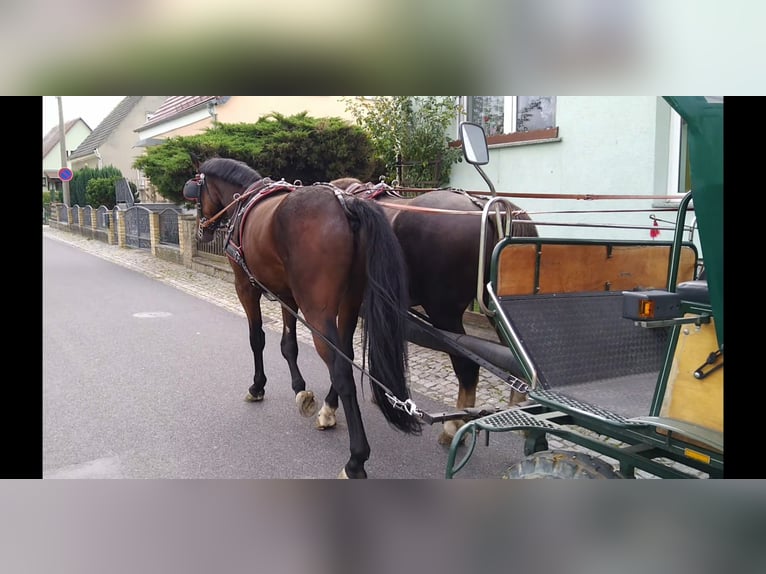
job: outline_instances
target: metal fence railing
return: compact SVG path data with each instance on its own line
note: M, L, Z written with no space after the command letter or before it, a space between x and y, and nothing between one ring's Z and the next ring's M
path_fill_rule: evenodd
M227 230L222 228L220 228L215 231L214 239L212 241L203 243L197 240L196 244L197 252L210 255L225 257L224 247Z
M134 206L123 211L125 219L126 240L126 244L131 247L146 249L151 249L150 225L149 218L150 211L144 207L138 206Z
M162 210L159 214L159 228L160 234L159 239L161 244L172 245L179 246L179 214L177 210L172 208Z

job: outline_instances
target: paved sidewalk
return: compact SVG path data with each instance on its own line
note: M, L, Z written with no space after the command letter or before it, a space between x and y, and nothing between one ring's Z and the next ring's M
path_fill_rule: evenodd
M68 243L86 252L139 272L240 315L244 321L245 314L238 299L232 283L153 256L146 250L120 247L44 225L43 230L44 236ZM444 404L446 411L454 407L457 398L458 384L447 354L409 344L410 383L412 390ZM508 385L482 368L477 393L477 407L498 408L507 407L510 390ZM261 304L265 331L282 332L281 305L263 298ZM307 328L299 322L297 332L298 340L313 346L313 341ZM362 356L359 332L357 332L357 358Z

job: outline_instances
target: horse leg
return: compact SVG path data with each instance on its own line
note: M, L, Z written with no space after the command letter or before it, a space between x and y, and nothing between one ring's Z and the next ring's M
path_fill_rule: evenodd
M476 402L476 392L479 375L479 365L473 361L461 356L450 354L451 363L459 385L456 406L457 410L474 407ZM462 321L464 309L455 307L452 311L448 310L446 304L442 304L436 309L424 307L434 326L439 329L459 334L466 334ZM465 421L457 419L457 420L446 421L443 425L443 429L437 440L440 445L450 445L459 428L464 425Z
M460 356L450 355L451 362L459 384L458 395L456 403L456 409L462 409L474 407L476 402L476 392L479 374L479 366L474 362L469 359ZM438 443L442 445L450 445L459 428L465 424L465 421L457 419L457 420L446 421L443 426L443 430L438 439Z
M315 348L329 369L333 389L328 395L325 406L332 409L332 405L328 401L340 399L347 422L350 444L350 458L340 473L339 478L368 478L364 466L370 455L370 448L366 435L362 420L360 407L357 399L355 382L351 365L340 353L333 348L321 337L314 335ZM345 344L340 339L339 333L334 318L326 317L322 318L318 321L312 321L307 315L307 320L314 325L322 325L321 331L323 335L339 349L344 350Z
M245 400L249 402L259 402L264 399L265 391L266 377L264 369L263 352L265 345L265 334L262 327L262 317L260 305L261 292L248 284L241 288L237 283L237 292L246 314L248 321L250 346L253 354L254 368L253 384L249 388Z
M306 391L306 384L297 364L298 348L296 329L297 319L286 307L282 308L283 327L280 345L281 352L288 365L291 376L291 385L295 395L300 414L305 417L312 417L317 412L317 406L313 391ZM293 312L297 313L298 307L293 299L285 302Z
M339 334L343 351L349 359L354 360L353 337L358 319L359 311L357 308L350 308L343 306L338 316ZM339 398L336 389L331 385L330 389L325 398L324 403L318 414L316 422L316 427L321 430L335 427L337 422L335 414L339 404Z
M332 386L325 398L324 403L317 416L316 423L316 428L323 430L333 428L337 425L336 413L339 403L339 399L337 391Z

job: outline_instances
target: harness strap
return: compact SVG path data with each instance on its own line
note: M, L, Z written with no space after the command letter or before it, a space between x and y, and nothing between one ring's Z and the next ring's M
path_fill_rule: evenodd
M348 207L347 200L349 196L347 192L335 186L330 184L325 184L332 189L337 199L346 213L349 218L352 216L351 212Z
M258 202L268 196L281 191L291 192L298 187L283 180L275 181L265 178L253 184L245 192L234 198L239 204L236 214L230 220L224 245L224 251L226 255L241 267L246 274L250 283L254 286L259 284L247 266L242 248L242 234L243 222ZM265 289L268 299L273 300L274 295ZM243 202L244 198L248 200Z

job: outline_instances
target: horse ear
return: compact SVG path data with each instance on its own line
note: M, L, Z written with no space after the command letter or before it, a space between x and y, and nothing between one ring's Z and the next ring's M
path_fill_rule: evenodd
M198 155L192 152L189 152L190 158L195 171L195 172L199 172L199 168L202 162Z

